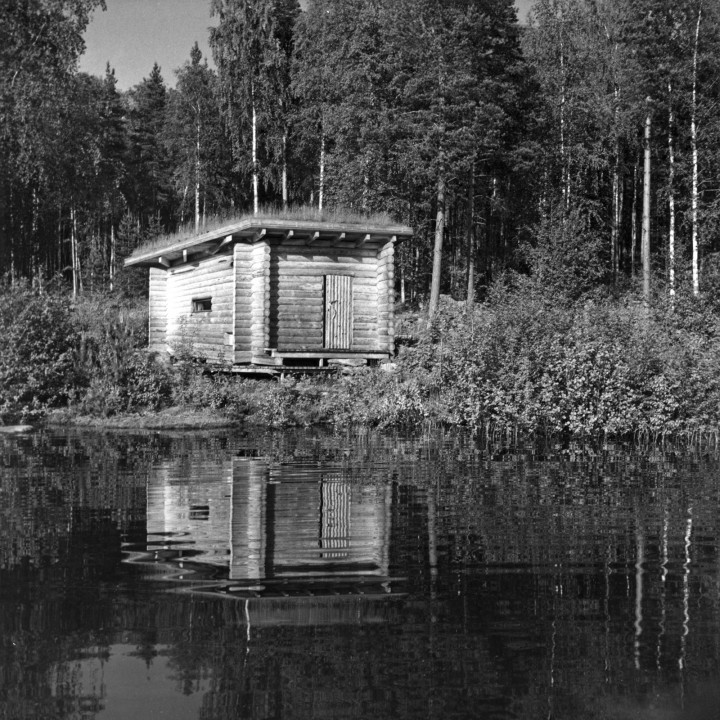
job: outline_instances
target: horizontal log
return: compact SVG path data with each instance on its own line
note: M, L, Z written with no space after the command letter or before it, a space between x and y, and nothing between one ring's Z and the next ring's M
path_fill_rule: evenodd
M371 267L343 265L332 266L328 265L314 265L308 264L305 266L291 266L283 269L283 274L288 277L294 277L303 276L307 278L332 274L339 275L337 274L347 275L354 278L369 278L374 279L376 275L375 269Z
M301 276L283 277L273 277L270 281L270 286L271 290L276 292L286 289L293 289L307 291L322 291L323 287L323 281L322 276L313 278L304 278Z
M205 297L200 293L189 293L169 299L167 307L184 311L191 312L193 300ZM210 297L212 304L212 310L203 312L211 312L217 309L224 308L232 308L233 304L232 298L228 295L216 295Z
M282 254L272 258L272 264L280 273L285 268L291 266L300 266L320 264L334 266L339 264L376 266L377 260L374 256L368 257L361 257L345 254L328 254L309 256L294 254Z
M323 293L322 289L312 291L304 290L286 290L274 295L276 302L283 303L302 303L308 300L318 299L322 301L323 297Z
M197 281L199 282L181 284L168 288L167 298L190 294L204 297L226 295L231 298L233 294L233 287L231 282L209 281Z
M323 320L291 319L286 318L277 323L270 322L270 329L281 333L287 330L305 330L309 332L312 331L322 330L324 326Z
M288 306L297 307L322 307L324 304L324 300L322 296L310 296L312 295L303 298L283 297L276 298L274 305L278 307Z
M337 275L348 274L364 274L367 276L375 276L377 272L377 268L375 263L370 264L356 263L351 261L341 262L333 262L325 260L324 261L310 262L305 263L297 262L282 262L272 266L272 275L279 278L286 277L292 274L306 274L310 275L316 272L323 274Z
M304 340L305 344L316 342L315 343L320 342L323 336L322 332L318 332L317 330L308 332L304 329L296 329L289 328L282 330L278 333L279 337L287 339L291 338Z
M273 261L277 259L288 260L299 258L306 260L327 257L331 258L340 257L350 257L354 259L365 260L374 260L377 256L377 248L373 248L365 246L361 248L347 247L319 247L314 245L309 247L285 247L279 246L274 249L272 255Z
M181 272L171 273L168 276L168 283L174 283L181 282L195 279L201 277L207 278L216 275L220 276L223 275L232 276L234 273L234 268L227 264L220 266L215 265L195 268Z

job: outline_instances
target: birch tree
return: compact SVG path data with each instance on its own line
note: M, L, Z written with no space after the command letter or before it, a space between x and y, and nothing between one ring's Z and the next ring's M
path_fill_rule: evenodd
M169 94L165 133L165 142L174 165L173 172L176 193L180 199L180 221L183 222L188 195L192 196L192 202L195 232L200 232L201 218L206 216L208 197L217 210L223 195L217 192L218 175L229 172L228 164L225 160L224 143L225 138L216 91L217 78L207 65L207 61L202 62L202 54L196 42L190 53L190 61L177 71L177 88Z
M299 7L297 0L257 0L212 0L211 12L219 18L219 25L211 29L210 41L218 72L225 116L233 141L236 160L241 167L250 171L253 212L257 213L259 208L261 174L269 181L277 167L278 151L273 152L278 132L287 143L288 84L292 26ZM284 168L285 152L279 154L281 163Z

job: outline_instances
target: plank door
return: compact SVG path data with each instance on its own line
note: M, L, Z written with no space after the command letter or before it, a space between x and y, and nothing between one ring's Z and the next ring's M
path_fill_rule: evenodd
M352 295L352 277L344 275L326 275L325 280L324 337L324 349L350 349L352 342L353 318Z

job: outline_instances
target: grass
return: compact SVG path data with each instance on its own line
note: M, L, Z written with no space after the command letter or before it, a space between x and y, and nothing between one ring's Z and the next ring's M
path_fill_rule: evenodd
M46 419L48 425L61 426L72 425L85 428L100 429L166 430L185 430L222 429L239 425L240 421L211 410L173 406L162 410L109 416L87 415L78 415L71 411L62 409L49 412Z
M341 208L323 209L322 211L313 206L301 205L303 206L290 206L284 209L263 206L257 214L247 213L238 215L224 214L214 215L206 219L200 229L199 234L195 232L194 222L184 224L173 234L163 234L143 243L133 250L131 258L152 251L163 249L183 240L214 231L226 226L249 220L261 221L266 220L284 220L304 222L319 222L333 224L368 226L384 228L399 224L386 213L364 214Z

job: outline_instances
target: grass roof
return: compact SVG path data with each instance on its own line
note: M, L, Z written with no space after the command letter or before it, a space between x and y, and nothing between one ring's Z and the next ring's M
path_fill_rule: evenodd
M214 215L206 220L196 234L194 223L185 223L176 233L159 235L137 246L130 255L129 259L169 247L181 241L209 233L224 227L247 221L260 224L264 221L282 220L287 221L316 222L341 225L356 225L360 227L388 228L400 225L386 213L365 214L343 209L318 210L318 208L309 206L292 206L286 209L261 208L257 215L250 213L235 215Z

